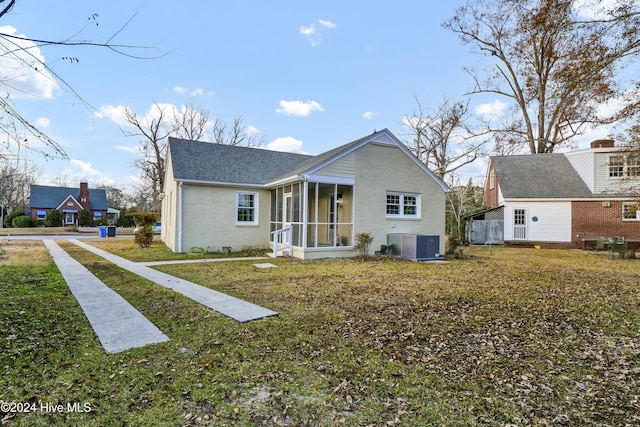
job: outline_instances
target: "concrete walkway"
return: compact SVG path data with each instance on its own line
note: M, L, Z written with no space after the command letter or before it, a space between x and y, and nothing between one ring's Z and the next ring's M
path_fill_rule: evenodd
M249 260L259 260L272 259L268 257L233 257L231 258L214 258L198 259L176 260L153 261L145 262L138 262L137 265L150 266L155 266L171 264L203 263L218 262L238 261Z
M116 292L107 286L82 265L76 261L52 240L44 238L43 242L48 249L59 270L89 321L106 352L111 353L117 353L129 349L166 341L170 339L150 321Z
M173 290L222 314L240 322L246 322L278 314L273 311L214 290L170 275L153 269L141 263L132 262L126 259L97 248L79 240L68 240L81 247L98 255L119 266L157 284Z

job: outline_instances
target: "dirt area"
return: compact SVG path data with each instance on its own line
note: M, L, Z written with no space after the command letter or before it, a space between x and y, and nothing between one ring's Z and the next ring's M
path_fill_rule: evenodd
M41 241L37 240L11 239L2 239L0 242L0 266L17 265L43 266L48 265L51 261L48 251Z

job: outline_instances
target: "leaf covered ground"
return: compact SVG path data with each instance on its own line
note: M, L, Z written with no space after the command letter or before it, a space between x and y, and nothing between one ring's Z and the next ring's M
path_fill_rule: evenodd
M273 260L277 268L262 270L245 261L168 265L157 268L280 312L279 316L241 324L127 272L71 244L59 242L68 251L149 318L172 339L165 343L112 355L105 354L54 266L31 268L14 265L0 269L0 365L5 373L0 380L0 401L90 402L89 413L51 413L2 414L7 425L91 424L256 426L479 425L585 425L620 426L640 424L640 261L613 260L593 252L492 248L466 248L466 259L440 263L420 263L384 258L363 262L351 260Z

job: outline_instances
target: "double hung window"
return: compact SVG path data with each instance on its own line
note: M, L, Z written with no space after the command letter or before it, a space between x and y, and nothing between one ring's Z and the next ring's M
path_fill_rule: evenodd
M386 216L392 218L396 217L399 218L419 218L420 214L419 209L419 200L420 196L416 194L391 192L386 193Z
M257 218L257 193L249 192L238 192L236 195L236 224L254 225L258 223Z

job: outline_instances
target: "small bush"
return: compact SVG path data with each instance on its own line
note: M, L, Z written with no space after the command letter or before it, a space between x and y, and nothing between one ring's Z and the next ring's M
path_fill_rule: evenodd
M82 227L86 227L91 225L91 215L89 211L87 210L83 209L78 212L78 225Z
M131 214L137 228L134 234L134 242L138 244L142 248L149 248L153 240L153 225L157 220L157 214L149 212L135 212Z
M45 226L50 227L58 227L62 226L62 213L57 210L53 210L48 213L47 214L45 218Z
M356 233L355 238L355 244L353 248L358 254L358 257L363 260L369 257L369 252L371 244L373 241L374 237L371 233L365 232Z
M17 217L25 215L25 211L14 211L4 217L4 227L8 228L12 228L13 226L13 220Z
M137 229L134 234L134 242L138 244L140 248L149 248L153 240L153 228L150 224L146 226L142 226Z
M12 221L12 227L15 228L25 228L30 227L34 224L32 220L29 216L25 215L15 217Z

